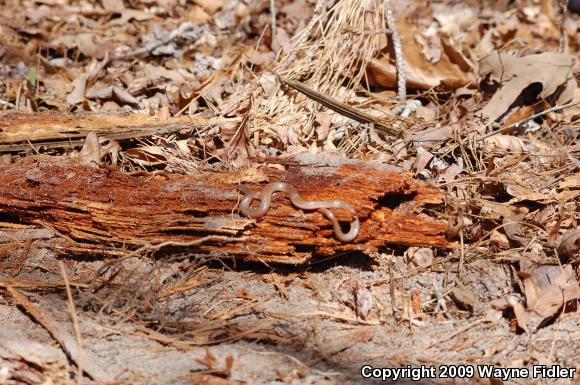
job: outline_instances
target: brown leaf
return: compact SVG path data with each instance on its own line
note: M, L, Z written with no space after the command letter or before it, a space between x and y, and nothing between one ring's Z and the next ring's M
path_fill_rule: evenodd
M194 3L196 3L206 10L209 14L213 14L219 10L225 4L225 0L195 0Z
M457 89L474 81L471 71L465 72L465 60L457 61L460 54L449 45L445 45L440 58L436 63L432 63L423 53L423 48L415 38L416 27L405 22L401 22L397 26L403 41L403 51L407 75L407 86L412 88L425 89L440 87L449 90ZM369 81L373 84L385 87L395 87L397 83L396 69L389 56L384 56L376 59L372 59L368 67Z
M565 269L561 270L559 274L551 285L547 287L542 287L535 276L531 276L525 279L524 283L526 295L527 308L535 312L545 318L553 316L566 301L572 300L580 297L580 286L573 275L572 267L569 264Z
M81 103L85 100L85 96L87 85L92 84L97 76L104 68L107 64L109 60L106 54L105 57L102 61L93 60L87 69L85 73L76 78L73 82L73 91L68 94L66 98L67 103L74 105L75 104Z
M482 117L491 121L495 121L505 114L526 88L535 83L540 83L542 88L538 96L545 99L554 94L560 86L565 88L556 102L560 104L572 98L576 87L576 82L572 73L575 59L569 54L549 52L521 57L517 57L507 54L499 54L494 52L480 63L480 77L503 82L500 89L495 93L481 112Z
M527 147L521 138L515 136L498 134L487 138L483 139L484 145L484 151L487 153L498 152L502 154L507 153L513 153L528 152Z
M87 135L84 144L79 154L79 159L81 164L92 165L101 165L100 146L96 132L92 132Z
M76 104L81 103L85 100L85 96L86 86L89 75L87 74L83 74L75 79L73 82L73 91L66 96L66 102L72 105Z
M503 234L496 230L493 230L490 236L490 242L495 245L496 245L501 248L507 249L511 246L510 245L508 238Z
M543 269L539 272L535 272L527 276L524 280L524 285L526 301L526 309L516 301L509 301L513 307L519 326L528 331L532 331L535 327L540 326L546 319L556 315L565 302L575 300L580 298L580 285L576 279L571 265L567 265L564 269L558 267L549 270Z
M99 88L93 88L89 90L85 93L85 97L89 99L100 99L107 100L114 99L123 104L127 104L135 106L139 106L139 101L124 89L120 87L116 86L106 86Z
M411 261L416 266L424 268L430 266L433 262L434 257L434 253L432 249L425 247L421 248L415 247L410 247L405 253L407 259Z
M568 260L573 259L577 260L580 256L580 228L576 228L575 230L571 230L563 234L560 243L557 248L558 255L562 258L563 257Z
M120 13L125 10L125 8L123 0L101 0L104 9L108 11L113 12Z
M286 14L289 18L293 19L302 20L306 20L310 18L312 14L311 8L309 4L304 0L295 0L288 3L282 7L281 6L280 12Z
M167 163L168 161L166 153L163 149L158 146L154 145L147 145L135 148L131 148L125 151L125 155L134 162L142 166L159 166Z
M519 242L522 246L526 246L530 240L523 236L522 229L520 222L525 218L525 214L521 214L508 218L504 218L503 225L504 223L504 230L508 238L515 241Z
M94 166L99 166L103 164L103 159L108 155L110 156L111 164L116 166L120 147L117 142L103 137L99 138L95 132L90 132L87 136L84 144L79 154L79 159L82 165L83 164Z
M369 289L362 285L357 285L355 292L355 309L358 317L362 319L366 319L370 311L374 305L374 297Z
M409 134L408 137L409 140L420 142L440 142L446 140L450 138L452 134L452 128L450 125L446 125L440 126L438 125L434 127L430 127L420 131Z
M465 307L468 307L469 309L473 309L477 301L474 293L467 287L460 282L456 277L454 280L457 286L453 288L451 293L454 299L460 304Z
M249 116L247 113L239 124L225 124L223 125L220 133L222 138L226 143L224 148L226 157L234 168L238 168L239 166L246 165L246 166L250 163L249 158L251 149L250 146L248 130L248 124Z

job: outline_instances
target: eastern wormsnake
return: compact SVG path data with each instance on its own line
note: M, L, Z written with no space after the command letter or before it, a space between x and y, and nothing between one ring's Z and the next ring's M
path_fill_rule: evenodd
M297 189L293 186L284 182L273 182L266 185L262 193L262 197L258 208L250 208L251 201L255 198L248 186L242 185L238 185L238 190L245 194L240 204L240 212L246 217L255 219L261 217L266 214L270 207L273 192L284 192L288 194L293 205L301 209L308 210L316 210L323 214L332 223L335 235L337 239L343 242L349 242L353 240L357 237L360 230L359 218L353 215L353 220L350 225L350 231L344 234L335 216L329 209L334 208L348 210L352 215L356 211L348 204L340 200L316 201L310 201L302 199Z

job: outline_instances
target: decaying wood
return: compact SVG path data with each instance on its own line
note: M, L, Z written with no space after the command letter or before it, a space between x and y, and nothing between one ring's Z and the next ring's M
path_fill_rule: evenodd
M125 251L149 245L152 250L174 251L204 254L214 257L229 257L283 263L304 263L316 256L348 251L372 252L384 244L451 246L444 236L446 225L419 213L422 205L441 203L442 195L439 190L395 169L384 166L351 161L327 167L307 158L286 161L284 167L267 167L232 173L208 172L200 176L152 174L128 175L112 170L81 166L76 160L58 157L28 157L21 163L0 168L0 216L6 222L43 225L63 234L62 251L108 255L124 255ZM292 207L286 194L276 193L268 214L256 221L239 216L238 204L241 197L235 188L238 183L248 184L258 195L265 181L284 181L296 186L304 199L315 200L341 199L354 207L361 222L361 234L352 242L345 243L335 240L330 222L319 212L303 212ZM350 214L336 210L339 221L350 222Z
M90 132L94 132L109 139L117 140L147 136L166 134L183 130L203 130L211 125L236 122L240 119L215 118L211 121L197 116L186 116L165 119L138 114L133 114L125 116L98 114L66 114L58 112L39 112L34 114L18 113L8 113L1 115L0 124L0 153L11 151L23 151L38 147L49 148L63 148L80 147L84 143L84 139Z

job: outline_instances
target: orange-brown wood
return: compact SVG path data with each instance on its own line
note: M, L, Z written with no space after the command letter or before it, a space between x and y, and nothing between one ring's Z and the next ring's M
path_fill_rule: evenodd
M123 256L126 250L168 242L172 250L186 248L188 252L216 257L231 257L281 263L306 263L314 257L345 251L371 252L386 244L420 245L450 248L451 244L444 238L446 224L420 213L422 205L442 203L442 193L436 188L389 167L353 161L328 167L314 162L285 161L282 167L254 169L240 172L209 172L196 176L145 173L130 175L108 169L83 166L73 159L43 156L25 158L22 163L4 166L0 170L0 216L4 222L45 225L64 235L61 252ZM266 181L286 181L296 187L303 198L315 200L341 199L354 207L361 222L361 232L354 242L344 243L335 240L330 222L319 212L303 212L293 207L285 193L275 193L270 211L264 217L254 220L240 216L238 210L240 195L235 188L238 183L247 183L258 196ZM340 221L351 221L349 214L339 210L335 212ZM200 243L177 247L181 243Z

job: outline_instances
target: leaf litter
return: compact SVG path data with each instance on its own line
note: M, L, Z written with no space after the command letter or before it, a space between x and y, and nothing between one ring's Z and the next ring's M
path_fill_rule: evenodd
M225 381L229 383L307 382L358 383L357 368L365 362L385 366L385 359L398 366L441 363L482 364L517 367L549 363L578 368L579 270L580 122L578 78L579 16L549 1L490 2L348 1L167 1L8 1L0 18L0 108L7 117L12 113L108 114L166 121L186 115L194 128L113 140L117 125L101 125L98 132L77 132L84 140L72 146L46 146L50 142L69 137L79 127L73 124L33 131L25 125L15 134L7 118L0 128L0 150L5 166L37 153L77 158L82 163L133 173L201 173L222 170L250 170L259 176L261 167L276 167L274 157L305 153L385 163L410 172L446 192L446 205L431 207L425 212L449 223L448 236L458 244L454 250L391 247L370 256L346 256L308 268L266 268L280 276L274 283L259 267L218 266L191 253L164 258L137 258L121 250L117 261L82 261L66 255L68 273L80 282L103 268L97 292L78 289L74 297L82 317L83 340L102 353L99 363L117 380L128 381L138 375L141 384L152 381L145 367L130 362L130 354L143 354L160 373L172 371L161 383ZM43 245L48 236L42 229L25 229L8 219L0 223L0 289L21 284L66 315L66 303L40 283L52 280L62 290L54 250ZM10 383L19 375L72 384L74 375L66 358L17 367L15 357L0 352L0 378ZM402 43L408 97L403 105L397 101L398 66L386 16L392 6ZM34 326L12 307L1 306L2 317L12 326L7 338L35 341L25 330ZM280 77L295 81L339 103L339 112L283 84ZM87 332L95 327L134 348L114 362L110 361L118 345ZM366 123L341 114L340 103L366 119ZM184 350L195 356L194 367L178 364ZM398 138L379 128L381 122L402 132ZM160 346L172 351L164 360L152 356ZM35 240L29 248L21 237Z

